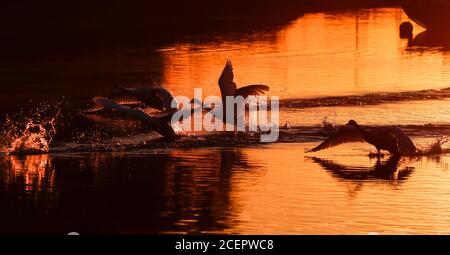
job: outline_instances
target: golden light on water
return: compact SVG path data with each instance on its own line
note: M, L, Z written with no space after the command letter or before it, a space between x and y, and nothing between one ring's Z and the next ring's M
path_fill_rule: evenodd
M202 87L205 94L218 95L217 80L227 59L231 59L235 68L235 79L239 85L262 83L271 85L271 93L284 97L297 98L337 95L347 95L371 92L402 91L450 87L450 76L449 55L437 49L428 51L408 49L406 40L399 38L398 29L401 22L408 19L400 8L363 10L347 12L308 14L283 28L259 32L255 34L224 38L219 36L213 38L212 42L180 42L160 50L164 60L164 72L163 81L175 94L192 95L194 87ZM419 34L423 29L415 25L415 33Z
M66 75L52 75L66 82L74 77L94 83L92 75L95 66L104 66L100 73L130 82L124 85L149 85L153 80L159 80L177 95L193 96L194 88L203 88L203 96L219 95L218 79L228 58L232 61L237 86L260 83L270 85L270 95L279 96L286 104L281 107L280 122L285 141L268 144L257 144L230 132L224 135L187 132L173 141L155 140L156 135L129 119L111 115L87 116L74 125L97 124L76 138L99 135L98 139L66 142L65 136L44 140L49 132L32 124L13 139L11 152L21 154L16 156L1 154L0 159L1 195L17 204L5 204L7 219L11 214L16 221L9 224L9 230L15 230L17 221L28 231L26 220L39 219L34 229L40 229L49 221L57 232L66 218L79 219L69 226L84 225L86 232L104 231L114 233L183 233L294 234L450 234L450 196L449 156L445 155L397 159L385 156L379 160L367 156L375 147L361 143L347 144L316 153L305 153L305 149L318 145L330 132L320 126L325 124L333 128L354 119L363 125L397 125L407 132L418 147L423 148L449 132L450 88L450 52L448 46L430 44L422 29L416 25L412 41L399 38L398 25L408 19L399 7L348 11L332 11L306 14L288 24L250 32L199 35L183 38L159 48L149 56L147 48L124 51L123 63L114 62L112 54L65 64L60 66L56 60L48 65ZM305 98L318 100L314 106L294 105ZM109 81L102 88L105 95L113 89ZM21 155L29 152L51 152L43 155ZM51 120L51 135L57 129ZM16 212L24 213L25 217L15 217ZM324 96L334 97L324 104ZM139 78L149 74L157 77ZM25 147L36 150L21 150Z
M439 196L436 192L448 192L448 186L444 184L448 179L446 164L448 157L441 158L441 163L437 163L430 159L423 159L419 161L412 159L401 159L396 170L391 171L382 167L388 165L389 157L382 158L381 167L377 168L377 159L368 159L366 152L372 150L371 146L358 144L339 147L328 152L314 155L303 154L303 145L283 144L272 147L269 159L266 151L258 149L247 149L242 152L251 155L253 161L263 164L264 174L251 173L239 176L240 181L233 184L231 196L238 209L236 225L229 232L243 232L253 234L284 234L288 233L317 234L366 234L373 232L389 234L448 233L450 224L447 220L448 196ZM324 170L313 157L331 164L328 170ZM442 185L431 184L438 175Z
M51 161L49 155L44 154L42 155L29 155L20 157L18 156L5 156L1 162L4 168L4 172L2 173L4 185L10 185L19 184L23 186L25 192L23 199L31 198L36 199L50 199L55 189L55 171L51 164Z

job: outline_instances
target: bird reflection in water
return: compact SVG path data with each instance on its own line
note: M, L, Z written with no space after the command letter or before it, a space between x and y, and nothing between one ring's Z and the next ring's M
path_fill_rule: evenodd
M406 167L403 169L399 169L400 163L400 157L391 156L385 161L380 160L382 159L377 159L375 164L371 167L367 167L361 166L357 167L353 166L348 166L341 164L336 163L330 160L323 159L316 157L311 158L314 162L322 166L326 170L331 171L334 176L344 180L354 180L356 181L373 179L384 180L405 180L410 176L414 169L413 167Z
M312 161L320 165L323 169L328 171L335 177L343 181L349 182L348 181L352 182L357 185L349 190L350 196L354 196L362 187L365 181L372 180L386 181L385 182L393 185L398 184L410 177L414 170L414 167L407 166L401 169L400 168L402 162L401 157L392 156L384 161L378 158L373 166L365 167L367 166L350 166L333 162L335 161L314 157L310 158Z
M430 50L436 50L438 49L444 51L450 51L450 36L448 33L436 32L427 30L418 34L414 37L408 39L408 46L407 51L412 52L418 52Z

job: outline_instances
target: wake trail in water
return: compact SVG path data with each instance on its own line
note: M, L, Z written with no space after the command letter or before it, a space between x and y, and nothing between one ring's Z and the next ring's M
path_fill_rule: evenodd
M280 107L289 108L305 108L322 107L345 106L353 106L376 105L388 103L394 103L408 101L431 100L437 100L450 98L450 88L444 88L442 89L431 89L416 91L390 92L371 93L362 95L340 96L320 97L310 98L286 99L280 102Z
M150 149L164 150L168 149L179 148L220 147L236 147L263 146L267 143L261 143L260 138L260 134L255 132L244 132L235 134L234 132L204 132L190 133L181 133L174 139L169 139L163 138L153 133L141 134L120 137L94 142L54 142L44 150L38 150L30 148L13 151L9 149L8 154L57 153L84 152L112 152L135 151ZM432 155L450 153L449 149L442 147L446 142L446 135L450 135L450 125L406 125L400 127L406 134L414 139L416 137L425 137L434 138L436 141L426 145L419 149L418 156ZM318 125L314 126L301 126L285 128L281 127L279 131L279 139L276 143L291 143L320 142L339 130L340 126L331 126ZM381 126L364 126L368 130Z

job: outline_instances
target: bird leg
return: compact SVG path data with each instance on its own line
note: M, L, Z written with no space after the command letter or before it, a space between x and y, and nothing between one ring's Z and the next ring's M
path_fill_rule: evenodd
M382 152L381 154L381 150L379 149L377 149L377 156L379 159L384 157L385 156Z
M369 157L371 158L375 158L375 157L379 159L384 157L384 154L380 152L382 151L379 149L377 149L377 152L373 152L373 151L369 153Z

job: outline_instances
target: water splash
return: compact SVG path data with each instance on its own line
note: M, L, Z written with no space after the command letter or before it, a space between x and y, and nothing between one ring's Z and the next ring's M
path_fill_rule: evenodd
M325 133L331 134L335 132L336 130L336 125L334 120L330 120L327 115L322 120L321 131L323 131Z
M5 149L7 154L28 154L37 153L48 152L50 143L51 143L53 134L56 132L53 121L49 123L50 128L48 130L44 125L35 123L31 119L26 125L25 129L20 136L13 138L9 148Z
M56 113L53 117L44 117L44 115L40 113L36 114L32 114L32 117L28 117L19 121L14 117L7 116L2 128L1 134L3 138L0 149L3 153L10 154L33 154L46 153L48 152L53 138L56 133L56 122L60 114L58 109Z
M444 136L437 138L435 141L429 144L424 148L418 148L418 155L423 156L428 156L437 155L441 154L448 153L448 150L444 149L442 146L448 142L448 140L447 136Z

